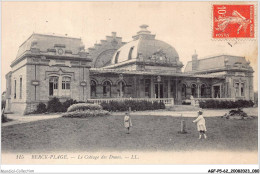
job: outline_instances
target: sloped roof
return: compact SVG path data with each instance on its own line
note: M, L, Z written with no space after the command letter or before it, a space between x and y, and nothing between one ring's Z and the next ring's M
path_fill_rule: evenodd
M215 56L202 59L198 59L197 69L196 70L192 70L192 61L189 61L186 66L184 72L192 72L209 70L213 70L225 68L225 63L226 61L226 65L230 65L232 66L237 63L246 64L247 64L245 57L238 56L224 55L218 55L220 56Z
M55 45L57 45L65 47L65 50L68 50L72 52L72 54L78 54L80 50L80 47L83 47L83 44L81 39L79 38L75 38L63 36L51 35L45 34L41 34L33 33L19 48L16 58L18 58L25 53L25 52L30 50L32 46L33 45L37 47L40 51L41 52L47 52L48 49L50 49L54 48Z

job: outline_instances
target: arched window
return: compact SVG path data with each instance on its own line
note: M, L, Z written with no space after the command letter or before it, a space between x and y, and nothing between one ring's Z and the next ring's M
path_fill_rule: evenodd
M126 84L125 85L124 81L119 81L118 84L118 88L117 92L118 90L118 95L119 97L123 97L125 92L125 88Z
M90 84L91 88L91 97L96 97L96 82L93 80L92 79Z
M200 89L201 93L201 97L203 98L204 97L205 99L206 95L206 85L204 84L201 85L201 91Z
M132 58L132 54L134 47L131 47L129 51L128 60L131 60Z
M115 59L115 64L118 63L118 60L120 52L119 50L116 54Z
M191 91L192 95L194 98L197 97L197 85L196 84L192 84L191 87Z
M68 77L64 76L66 77L62 77L62 93L61 91L62 96L70 96L71 95L71 91L70 88L71 90L70 85L71 79L72 78Z
M182 97L186 97L186 88L187 88L185 84L182 84Z
M111 83L109 81L105 81L103 84L103 96L110 97L111 95Z
M49 79L49 95L52 96L58 96L58 80L59 78L55 76L51 76Z

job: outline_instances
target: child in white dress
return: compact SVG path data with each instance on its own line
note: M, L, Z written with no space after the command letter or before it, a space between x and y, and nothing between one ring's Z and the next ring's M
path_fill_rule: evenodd
M204 136L205 140L207 137L205 132L207 131L205 123L205 120L202 114L204 113L200 110L199 112L198 110L198 117L192 122L197 123L197 129L199 132L199 138L200 140L203 134Z
M130 127L132 127L132 124L131 119L128 113L125 113L124 121L124 125L127 130L127 134L131 133L130 132Z

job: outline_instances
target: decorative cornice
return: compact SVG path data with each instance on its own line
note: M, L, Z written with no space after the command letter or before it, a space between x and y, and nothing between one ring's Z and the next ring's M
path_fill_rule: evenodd
M15 66L17 64L23 60L28 57L37 57L41 58L39 57L45 56L46 58L53 59L66 60L83 61L91 62L92 60L92 59L85 57L81 57L77 55L78 56L68 55L52 55L44 54L32 53L29 51L27 51L17 59L15 60L11 63L11 67Z

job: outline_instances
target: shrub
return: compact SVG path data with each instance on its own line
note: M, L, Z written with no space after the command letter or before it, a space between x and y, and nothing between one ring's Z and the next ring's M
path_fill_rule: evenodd
M62 117L69 118L84 118L91 117L104 116L108 116L109 114L109 112L104 110L86 110L82 111L79 111L67 112L63 114L62 113Z
M47 111L51 113L56 112L61 112L62 110L62 106L63 108L62 104L58 98L55 97L53 98L52 99L48 101L47 107Z
M71 99L67 100L66 101L62 103L62 107L61 111L64 112L66 112L69 107L74 104L79 103L75 100Z
M82 103L77 103L79 104L74 104L70 106L67 110L67 112L71 112L81 110L79 111L90 110L101 110L102 108L101 106L96 104Z
M47 112L46 104L42 103L39 103L37 106L37 108L35 112L36 113L43 113Z
M8 120L4 113L2 113L1 116L1 122L4 123L8 121Z
M248 117L248 116L244 111L239 108L235 110L230 110L229 112L229 116L237 116Z
M184 101L183 100L182 105L191 105L191 102L188 102Z
M229 101L222 101L211 99L213 100L208 100L202 101L204 100L199 101L199 106L202 108L228 108L226 109L231 108L236 108L249 107L253 107L254 105L253 101L249 100L250 101L246 100Z
M130 106L131 108L131 110L136 111L153 110L160 109L165 109L165 104L162 102L152 102L144 100L142 101L128 100L124 100L126 101L111 101L108 103L104 103L106 102L101 103L101 107L102 106L104 110L113 111L128 111L129 109Z

